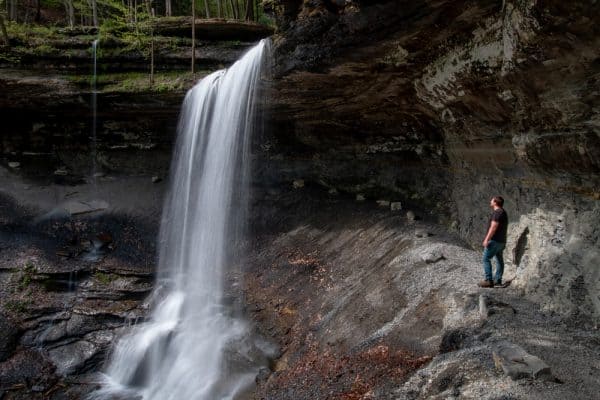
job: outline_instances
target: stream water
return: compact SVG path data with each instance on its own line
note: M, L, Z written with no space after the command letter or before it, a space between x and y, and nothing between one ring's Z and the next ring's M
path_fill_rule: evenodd
M233 253L243 229L247 193L248 149L254 122L255 99L268 42L262 41L227 70L220 70L204 78L187 93L182 108L178 129L178 137L171 170L170 189L164 206L159 243L160 250L157 282L152 298L153 310L148 321L137 325L116 345L106 373L106 383L97 396L123 394L156 400L179 399L233 399L252 384L261 366L257 356L267 349L249 334L247 324L235 311L230 298L226 299L224 281L231 265L239 261Z

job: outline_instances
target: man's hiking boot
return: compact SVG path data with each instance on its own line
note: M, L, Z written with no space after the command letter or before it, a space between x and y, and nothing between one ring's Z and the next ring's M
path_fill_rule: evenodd
M493 282L494 286L497 286L502 287L503 285L501 280L497 280Z
M493 288L494 286L494 285L493 281L483 280L478 283L478 287L479 286L483 288Z

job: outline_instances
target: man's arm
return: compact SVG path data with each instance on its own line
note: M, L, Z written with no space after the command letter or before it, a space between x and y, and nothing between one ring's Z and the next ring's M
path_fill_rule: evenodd
M487 247L489 241L496 231L499 225L499 222L497 221L491 221L490 227L483 242L483 247Z

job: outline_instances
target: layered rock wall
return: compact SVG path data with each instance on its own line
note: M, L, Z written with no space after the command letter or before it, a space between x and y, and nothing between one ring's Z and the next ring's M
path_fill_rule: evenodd
M511 221L506 278L549 309L569 314L600 315L600 280L598 269L600 236L596 227L599 221L600 133L598 123L599 53L598 8L587 2L527 1L344 1L278 2L282 30L275 40L275 82L272 118L276 127L268 159L285 158L286 142L304 150L293 154L294 162L303 159L307 178L352 192L366 191L374 200L385 192L401 201L423 205L446 223L452 224L476 249L484 237L488 211L487 204L491 195L504 195Z

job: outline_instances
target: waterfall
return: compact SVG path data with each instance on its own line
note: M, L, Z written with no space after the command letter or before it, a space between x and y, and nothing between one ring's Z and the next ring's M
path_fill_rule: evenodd
M96 395L106 397L120 393L156 400L178 399L201 400L232 399L253 382L260 366L256 363L257 342L250 338L245 321L238 317L224 296L226 273L238 260L232 252L243 228L249 143L254 118L253 111L267 41L262 41L227 70L218 71L204 78L187 93L182 108L178 129L178 137L171 172L170 189L164 207L159 240L160 253L156 287L150 301L155 303L149 321L133 327L131 332L117 343L107 370L105 386Z
M99 40L97 39L92 42L93 70L91 85L91 97L92 119L92 125L91 130L92 132L91 143L92 171L91 172L92 182L94 186L96 185L97 171L96 158L97 160L97 48Z

